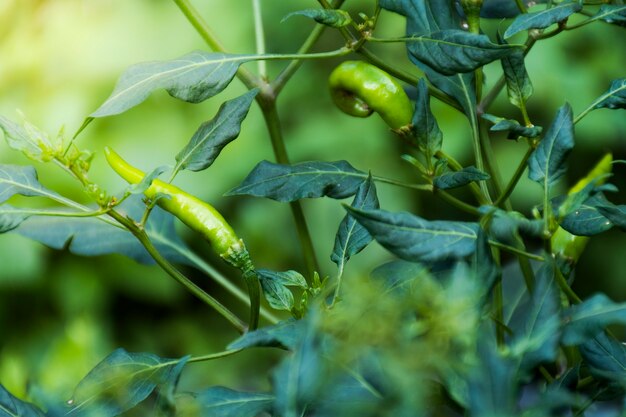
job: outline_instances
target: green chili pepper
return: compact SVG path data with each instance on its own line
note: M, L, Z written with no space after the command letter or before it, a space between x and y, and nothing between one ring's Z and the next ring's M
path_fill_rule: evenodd
M356 117L367 117L376 111L393 130L399 131L411 124L413 112L413 107L408 97L400 84L387 73L374 65L360 61L345 61L332 71L329 78L329 84L332 98L335 103L343 112Z
M155 199L158 205L175 216L193 230L203 235L213 248L225 261L241 270L248 286L251 304L251 311L250 328L255 329L258 324L259 299L258 280L247 250L244 244L224 218L214 207L207 203L171 184L155 179L143 193L150 199ZM129 183L134 184L141 182L145 175L142 171L130 165L115 152L109 148L105 148L105 154L107 161L116 173Z
M589 237L573 235L559 226L551 238L551 244L552 252L559 260L564 261L564 264L568 268L564 271L565 275L569 275L569 273L580 257L589 241ZM608 153L602 158L586 176L581 179L568 191L568 196L580 191L594 180L599 185L605 182L605 176L611 172L612 168L612 154Z

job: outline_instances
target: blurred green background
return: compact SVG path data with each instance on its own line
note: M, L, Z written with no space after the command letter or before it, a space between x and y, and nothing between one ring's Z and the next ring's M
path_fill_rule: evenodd
M0 382L22 397L30 385L67 398L80 378L115 347L173 357L219 352L236 335L219 316L190 296L156 267L139 265L120 256L80 258L64 252L52 251L15 234L0 235ZM62 125L70 136L107 97L124 68L139 62L174 58L195 49L207 49L171 0L0 0L0 114L19 122L21 110L28 120L54 137ZM398 157L407 150L377 117L355 120L335 110L326 91L325 79L338 60L307 62L286 87L278 103L291 161L346 159L359 169L410 182L416 173ZM201 173L181 173L176 183L217 206L246 242L259 268L304 270L288 205L245 197L220 197L241 181L260 159L274 160L259 108L253 106L239 139L229 145L211 168ZM609 87L610 80L625 76L626 52L623 28L597 24L540 43L528 56L527 67L536 90L528 105L533 122L546 126L566 99L577 114ZM201 123L213 117L221 103L244 92L243 86L236 79L223 94L196 106L171 99L164 91L153 94L145 103L121 115L94 121L79 138L79 147L96 152L91 178L112 192L119 191L124 184L108 170L102 156L103 146L111 146L134 164L146 170L171 162ZM569 160L572 168L562 189L584 174L605 151L611 150L617 159L626 159L626 119L622 111L596 110L576 126L576 147ZM626 244L620 232L612 231L592 241L578 271L576 286L582 294L603 290L616 300L626 300ZM258 350L211 363L191 365L183 374L183 390L214 384L262 390L268 383L266 372L278 358L273 352ZM253 53L255 49L251 0L199 0L194 2L230 52ZM316 6L315 0L284 1L262 1L268 52L289 53L296 51L314 24L301 16L279 23L288 12ZM304 201L305 209L323 273L331 276L336 272L329 258L337 226L345 212L335 200ZM466 219L461 213L428 196L384 185L377 187L383 209L410 210L430 219ZM460 114L433 100L432 105L444 134L444 149L464 163L471 164L471 148L467 123ZM359 279L391 256L374 243L348 264L346 279ZM86 203L86 197L71 179L54 167L37 166L42 184ZM510 177L527 146L495 135L494 144L505 180ZM524 179L512 197L517 209L525 213L540 201L541 187ZM244 308L198 271L186 270L194 279L244 316ZM236 282L238 277L209 253L209 248L181 227L180 231L190 245ZM402 36L404 29L403 18L383 12L379 36ZM372 48L389 60L413 72L400 44L388 44L383 48ZM315 49L332 51L344 43L336 32L328 30ZM31 163L1 142L0 163ZM502 116L518 118L502 93L490 112ZM347 9L371 13L371 2L346 1ZM501 73L498 64L486 67L487 85L492 85ZM626 190L624 165L616 166L615 184ZM269 76L275 76L285 63L269 62ZM623 193L613 197L614 202L626 203ZM499 22L490 22L484 29L495 31Z

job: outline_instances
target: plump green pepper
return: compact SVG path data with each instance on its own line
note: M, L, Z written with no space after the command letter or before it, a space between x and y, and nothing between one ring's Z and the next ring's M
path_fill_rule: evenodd
M564 273L569 274L569 270L575 265L583 252L589 240L590 237L573 235L559 226L551 238L551 244L552 252L566 267ZM598 185L604 183L606 179L602 177L610 173L612 169L612 154L608 153L602 158L586 176L581 179L568 191L568 195L578 192L593 181L597 181Z
M345 61L333 70L329 78L329 84L332 98L335 103L343 112L356 117L367 117L376 111L392 129L398 131L410 126L413 113L413 107L408 97L399 83L387 73L374 65L360 61Z

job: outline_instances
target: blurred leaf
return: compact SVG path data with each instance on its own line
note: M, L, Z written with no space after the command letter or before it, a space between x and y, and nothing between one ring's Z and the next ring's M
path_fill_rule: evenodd
M353 218L350 214L346 214L339 226L335 239L334 247L331 255L331 259L338 267L341 272L345 264L352 256L358 253L362 250L371 242L372 238L368 231ZM370 175L367 180L360 185L351 206L358 209L379 209L379 204L374 183Z
M97 416L101 417L116 416L134 407L148 397L155 389L177 383L180 374L188 358L176 359L164 359L152 354L142 353L129 353L122 349L117 349L108 356L86 375L76 388L72 398L68 403L71 408L66 412L66 416Z
M37 216L24 221L15 231L19 234L44 244L55 249L67 248L72 253L83 256L94 256L114 253L118 253L145 264L152 264L154 261L137 239L128 230L115 226L114 222L106 217L98 218L89 217L85 218ZM155 206L145 227L148 235L155 246L163 256L174 262L188 263L187 259L181 254L186 250L186 246L176 234L174 227L173 216ZM128 198L119 208L119 211L136 219L140 218L145 208L139 197Z
M352 23L352 19L349 14L349 13L343 10L310 9L291 12L281 20L281 23L294 16L304 16L312 19L321 24L336 28L344 27Z
M44 149L52 149L52 146L46 134L31 124L26 122L21 126L0 115L0 130L4 131L4 136L10 148L21 152L33 159L39 161L43 161L50 157L43 152Z
M588 340L579 347L580 352L590 372L593 376L617 382L623 386L626 382L626 347L620 342L602 332L592 339Z
M54 200L63 199L58 193L47 189L40 184L34 167L30 166L6 165L0 163L0 203L3 203L15 195L47 197Z
M288 202L306 198L315 198L325 196L337 199L345 198L355 194L363 181L367 178L366 174L355 169L347 161L325 162L314 161L310 162L304 162L293 165L283 165L262 161L253 169L239 186L230 191L225 195L249 195L268 198L282 202Z
M0 207L0 234L8 232L16 228L24 221L30 216L25 210L14 207L8 204L2 204Z
M396 260L384 264L374 269L371 273L371 277L375 280L383 282L387 293L397 291L403 292L415 282L431 276L426 266L418 263L411 262L400 260Z
M585 342L592 338L602 331L605 327L611 324L626 324L626 303L615 303L604 294L597 294L579 304L573 305L566 310L563 315L565 325L563 329L562 343L566 345L577 345Z
M180 408L184 410L189 409L189 412L182 411L181 417L254 417L264 412L269 412L272 407L274 399L272 395L261 393L235 391L224 387L215 386L196 393L186 394L179 397L184 399L184 406ZM188 397L192 398L190 401Z
M428 92L428 87L424 79L419 79L417 87L417 96L415 106L415 112L413 116L411 130L416 142L418 148L426 157L429 162L437 151L441 150L442 142L442 133L439 128L438 124L430 108L430 96Z
M576 1L567 1L538 12L534 12L518 15L505 32L503 37L506 39L522 31L530 29L543 29L548 27L553 24L560 22L566 19L571 15L581 10L583 5Z
M559 110L555 118L537 147L528 160L529 172L530 179L542 184L546 192L554 182L558 180L566 171L565 161L569 153L574 146L574 128L571 108L568 104L564 104Z
M612 228L613 224L599 211L601 206L608 206L609 202L601 193L594 195L586 200L586 201L573 211L565 216L560 220L559 225L569 233L579 236L592 236L606 231Z
M603 4L595 15L591 16L588 20L591 21L600 19L608 23L616 24L622 26L626 25L626 5L620 4Z
M144 101L154 91L160 89L166 89L170 95L181 100L193 103L201 102L220 93L230 82L241 64L254 59L246 55L233 55L221 53L209 53L202 51L195 51L174 60L149 62L137 64L130 67L122 74L110 96L97 110L90 115L91 118L104 117L122 113Z
M406 212L394 213L382 210L362 210L346 207L349 213L353 215L359 223L363 225L374 238L378 242L385 248L401 258L412 261L438 261L448 259L457 259L470 255L475 251L475 247L478 225L474 223L447 221L428 221L422 218Z
M543 220L532 219L528 219L521 213L513 211L506 211L498 209L489 208L489 212L484 218L489 221L485 224L485 228L489 236L502 243L511 244L518 240L520 233L527 236L538 238L543 237L544 227Z
M256 271L265 297L272 308L279 310L285 310L289 311L293 309L294 305L294 298L292 292L286 287L293 286L304 288L308 287L306 281L302 275L295 271L277 272L264 269L260 269Z
M494 259L492 251L488 241L487 235L483 229L479 227L477 236L476 249L472 259L472 264L474 276L481 282L484 289L484 293L485 297L491 293L491 289L501 274L501 269Z
M316 404L316 416L325 417L348 416L358 416L362 417L378 415L383 402L382 396L368 380L365 376L354 370L350 369L349 371L341 373L326 383L323 391L320 395Z
M479 170L473 166L469 166L462 169L463 170L452 172L448 172L433 178L433 185L437 188L445 190L464 186L474 182L486 180L490 179L489 174Z
M20 400L7 391L1 383L0 385L0 417L45 417L44 412L32 404Z
M612 204L603 204L596 207L598 211L614 225L621 229L622 231L626 231L626 205L621 205L617 206Z
M473 34L460 29L447 29L439 31L407 37L407 48L412 57L428 66L442 75L453 75L459 73L471 72L480 67L505 56L513 52L519 46L501 45L492 43L486 35Z
M612 81L609 88L602 96L598 98L597 102L594 107L594 109L602 108L617 109L626 109L626 77L621 79L617 79Z
M174 170L185 169L200 171L206 169L213 163L225 146L238 137L241 128L241 124L247 115L252 102L259 90L253 89L234 99L224 102L220 107L216 116L211 120L202 124L182 151L176 155L177 164Z
M534 138L540 135L543 129L541 126L536 126L528 127L521 125L515 120L505 119L489 114L483 114L481 118L485 119L494 124L490 129L492 131L509 131L508 139L516 139L520 136L530 138Z
M288 319L280 322L274 325L261 328L246 333L228 345L228 349L244 349L254 347L277 347L292 350L297 346L304 334L304 322L293 319Z
M514 0L485 0L480 10L480 16L484 18L500 19L505 18L511 18L517 16L522 13ZM544 3L545 1L541 0L537 1L528 0L521 2L528 7L538 3Z

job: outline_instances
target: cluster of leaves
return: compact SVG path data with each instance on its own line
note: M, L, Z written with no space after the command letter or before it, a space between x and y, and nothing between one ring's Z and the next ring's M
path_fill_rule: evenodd
M406 156L426 182L411 187L434 192L477 217L474 221L429 220L407 212L390 212L380 208L375 182L391 181L356 168L346 161L287 163L260 162L229 195L246 195L293 203L305 198L353 199L338 229L331 257L338 270L334 296L317 274L308 280L299 272L256 271L264 294L271 308L291 311L295 318L243 334L221 354L173 359L115 350L80 382L71 400L63 404L39 394L38 406L18 400L0 386L0 416L76 416L159 415L254 416L263 412L278 416L399 415L546 416L582 413L598 401L614 400L622 409L626 391L626 348L606 331L607 325L626 325L626 304L615 303L602 293L582 302L570 289L571 270L576 260L550 239L561 228L572 235L569 245L582 245L580 238L601 233L614 226L626 231L626 206L611 203L603 193L617 190L602 174L591 177L580 189L565 196L553 196L554 184L565 174L567 157L574 147L574 125L593 109L626 109L626 78L618 79L582 113L575 117L569 103L562 104L547 129L531 124L525 107L533 88L523 63L526 51L543 38L597 21L625 25L626 5L606 4L592 12L577 2L564 2L529 13L521 1L514 10L508 3L481 9L483 18L515 17L495 44L487 35L464 30L462 9L447 1L379 0L378 7L406 16L406 38L392 40L406 42L409 58L428 78L418 82L412 128L402 135L414 154ZM164 260L207 269L175 234L170 214L148 208L136 198L163 169L155 169L139 186L126 190L121 198L110 197L87 178L89 155L60 140L56 147L37 129L0 118L0 126L9 145L39 162L55 161L75 176L98 204L92 207L79 204L41 186L33 167L0 166L0 232L17 232L55 248L66 248L78 255L122 253L144 263L155 259L154 252L128 232L128 224L107 217L114 209L143 226L132 234L145 236ZM81 130L95 119L122 113L144 101L154 90L165 89L175 98L196 104L218 94L227 87L243 63L270 57L197 51L174 60L134 65L123 74L110 97L88 118ZM181 371L190 363L213 359L262 346L289 351L271 374L271 392L239 392L220 386L189 394L176 390ZM268 100L256 89L223 104L215 118L203 124L177 156L172 176L184 169L198 171L209 168L227 144L236 138L253 100ZM529 149L511 186L501 191L481 160L489 139L482 137L480 125L488 121L494 131L508 131L510 138L526 140ZM442 151L443 135L430 108L430 96L436 94L467 116L474 141L476 166L462 167ZM482 100L482 66L500 60L510 102L521 111L523 122L483 113L489 103ZM402 260L379 267L368 277L340 288L342 273L350 259L374 240ZM378 15L357 25L348 12L325 8L295 13L342 30L354 26L363 39L354 43L356 53L363 43L381 41L371 36ZM507 197L524 170L544 189L543 201L537 203L534 218L511 210ZM44 197L66 208L22 209L5 203L15 195ZM468 186L480 207L461 202L446 190ZM525 31L531 33L525 45L507 44L505 40ZM567 18L585 10L586 20L568 27ZM504 251L516 257L520 265L509 266ZM299 288L303 295L298 305L290 288ZM525 246L539 242L542 250L531 252ZM473 11L462 1L468 19ZM553 32L542 32L556 23Z

